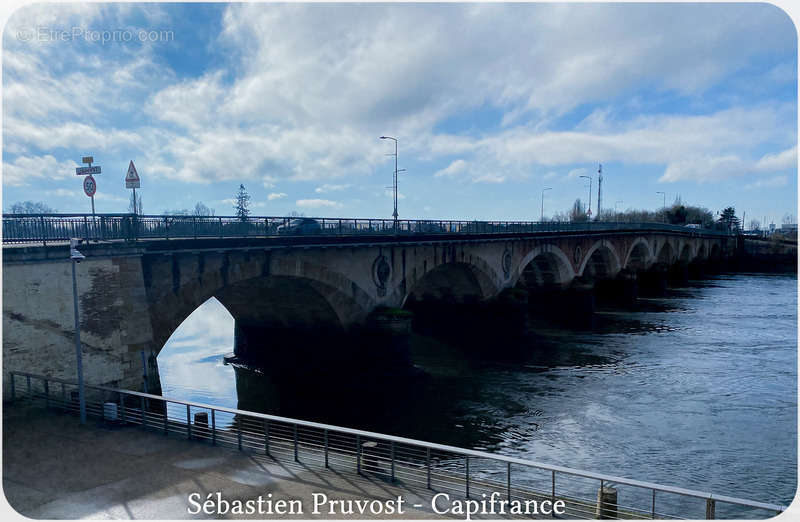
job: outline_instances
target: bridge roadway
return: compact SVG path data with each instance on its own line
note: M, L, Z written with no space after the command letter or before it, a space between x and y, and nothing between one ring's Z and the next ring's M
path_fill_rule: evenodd
M213 296L229 310L236 322L237 350L266 351L263 340L274 331L333 333L360 330L385 309L408 308L419 302L461 303L490 301L514 288L526 291L534 303L563 290L589 292L605 286L636 297L637 285L663 286L669 277L685 281L688 270L729 256L735 249L735 238L716 232L651 223L637 224L589 223L582 229L576 224L457 222L408 222L398 234L382 220L355 220L345 227L346 220L328 220L342 230L360 231L340 235L327 225L313 236L294 236L232 237L167 238L167 234L83 243L79 248L87 258L76 267L85 371L88 382L138 390L141 382L141 351L155 357L178 326L199 306ZM13 246L3 243L3 353L5 370L20 370L66 378L75 375L71 268L66 245L49 242L65 238L50 233L42 246ZM43 240L42 234L12 234L7 241ZM363 221L384 223L380 227L360 228ZM4 215L4 231L13 229ZM263 220L265 235L272 225ZM203 228L184 229L191 235Z

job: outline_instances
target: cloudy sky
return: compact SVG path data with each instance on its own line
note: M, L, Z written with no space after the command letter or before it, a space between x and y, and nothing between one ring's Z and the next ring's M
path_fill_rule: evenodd
M797 215L797 34L789 16L769 4L408 5L40 4L15 10L3 34L3 209L20 200L42 200L62 212L86 212L91 206L74 171L83 155L92 154L101 167L96 202L98 212L126 212L129 194L122 181L129 161L133 159L142 178L141 193L146 214L193 207L200 200L223 216L233 213L231 202L241 182L251 195L254 215L284 215L292 211L319 216L391 217L392 142L377 137L388 134L399 139L400 218L539 219L542 189L546 187L545 215L566 209L577 197L588 198L585 175L594 176L593 213L596 209L596 170L603 162L605 208L656 208L676 197L717 211L731 204L750 218L781 220L785 214Z

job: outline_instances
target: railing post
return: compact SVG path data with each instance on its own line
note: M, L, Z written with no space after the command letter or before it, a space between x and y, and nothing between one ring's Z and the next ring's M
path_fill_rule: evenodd
M164 436L168 436L168 410L167 406L168 406L166 401L164 401L164 423L163 428L164 432Z
M329 448L328 431L326 428L324 431L324 466L325 468L329 468Z
M390 449L391 471L391 481L395 483L395 443L393 440L390 445Z
M511 490L512 492L511 483L511 462L507 462L507 500L511 501Z
M263 424L264 433L265 453L267 455L269 455L269 421L264 419Z
M356 435L356 452L357 456L356 460L357 468L357 474L361 475L361 444L360 435Z
M655 520L655 503L656 491L654 488L652 491L652 495L651 514L651 518Z
M192 216L193 227L193 231L194 239L197 239L197 227L196 216Z
M237 424L237 447L239 451L242 451L243 447L243 440L242 442L243 437L242 428L243 420L240 416L239 421Z
M222 218L220 217L218 218L219 228L219 236L221 240L223 237L223 229Z
M555 495L556 487L556 474L555 470L552 470L552 473L551 478L552 476L551 485L551 502L554 503L556 499L556 493Z
M191 420L191 407L188 403L186 406L187 422L187 439L191 439L192 437Z
M470 498L469 483L470 474L469 471L469 457L467 454L465 462L465 488L466 498Z
M215 410L211 408L211 419L212 441L212 446L216 446L216 427L215 414Z
M426 457L427 479L427 488L430 489L431 487L431 452L430 448L426 448Z
M83 221L84 219L85 238L88 242L90 236L88 226L88 221L87 216L84 216Z
M298 454L298 428L297 424L294 424L293 429L294 454L294 460L299 463Z
M706 514L705 519L710 520L715 519L715 501L713 498L709 498L706 502Z
M40 216L40 223L42 234L42 238L43 246L46 246L46 232L45 227L44 216Z

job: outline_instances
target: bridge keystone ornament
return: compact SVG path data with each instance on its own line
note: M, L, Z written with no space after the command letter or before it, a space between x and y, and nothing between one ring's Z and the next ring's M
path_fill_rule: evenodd
M386 283L389 279L391 275L391 266L384 255L379 255L373 263L372 272L374 284L376 284L378 296L382 297L386 295Z
M574 251L573 256L573 260L576 266L578 266L579 265L582 258L582 250L580 245L577 245Z
M502 261L502 267L505 279L507 279L510 277L512 260L511 259L511 255L510 250L506 249L503 254Z

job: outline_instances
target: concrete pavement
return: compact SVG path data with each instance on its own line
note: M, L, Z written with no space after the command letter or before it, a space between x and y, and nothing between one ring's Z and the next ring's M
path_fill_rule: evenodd
M142 519L225 518L444 518L430 510L431 490L409 488L376 478L308 467L300 463L277 461L267 456L243 453L146 431L136 426L112 427L90 418L86 426L81 426L76 416L24 405L5 403L3 409L3 489L9 505L23 516L39 519ZM217 491L226 501L262 499L276 501L298 499L303 512L291 514L217 514L215 502L214 514L189 513L199 508L188 499L194 492L200 504ZM400 495L404 502L402 514L387 514L385 501L383 514L349 515L343 505L332 514L326 509L316 515L312 513L314 493L323 493L330 499L395 501Z

